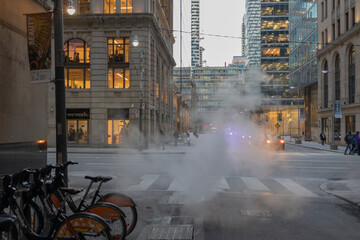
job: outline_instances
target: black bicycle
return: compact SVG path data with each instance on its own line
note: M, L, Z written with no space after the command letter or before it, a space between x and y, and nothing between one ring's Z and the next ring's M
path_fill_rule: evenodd
M62 202L67 201L68 205L72 212L77 213L84 212L88 212L93 213L103 218L110 226L112 230L113 237L116 239L122 240L126 238L127 232L125 215L120 208L115 205L111 203L105 202L92 202L89 206L86 202L86 198L91 188L90 184L81 201L77 207L70 195L68 196L65 201L61 191L58 190L65 185L64 179L65 180L63 172L70 165L78 164L70 161L65 164L61 165L53 166L56 170L54 177L51 184L46 188L46 194L50 199L50 201L55 208L58 208ZM44 194L41 194L40 197L42 199ZM42 202L46 202L43 199Z
M25 173L29 173L27 170L26 171L18 173L14 175L7 175L3 176L3 184L4 188L0 203L0 212L3 212L5 208L10 207L12 213L17 215L16 222L26 238L30 240L73 239L79 240L92 239L106 239L111 240L111 230L108 224L103 219L96 215L91 213L78 213L68 216L64 215L66 201L62 202L61 206L57 210L56 214L51 220L50 218L51 226L47 235L41 235L35 232L33 226L28 222L28 218L20 207L15 196L15 195L19 181ZM77 194L81 190L64 188L60 188L59 190L66 200L69 194Z

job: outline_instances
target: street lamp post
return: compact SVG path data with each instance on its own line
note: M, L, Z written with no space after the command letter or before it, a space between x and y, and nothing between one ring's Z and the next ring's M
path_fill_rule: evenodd
M301 141L299 137L300 137L300 86L299 83L296 87L294 86L289 87L292 89L297 88L297 97L298 113L298 122L297 139L295 141L295 143L301 144Z
M145 50L144 48L141 48L140 55L140 79L139 89L140 93L140 97L139 116L139 151L142 151L143 149L143 112L144 108L143 99L143 86L144 68L144 63L143 65ZM134 37L133 43L132 43L134 47L138 47L139 46L139 42L138 37L136 34Z
M63 0L56 0L54 4L54 30L55 40L54 38L55 46L55 94L56 116L56 163L58 164L67 163L67 156L66 125L66 106L65 91L64 68L64 54L63 50L64 46L63 37Z

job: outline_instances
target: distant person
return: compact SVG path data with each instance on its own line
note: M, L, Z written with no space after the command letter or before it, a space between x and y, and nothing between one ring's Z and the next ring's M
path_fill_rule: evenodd
M352 152L352 149L353 137L351 133L352 132L348 132L348 133L345 137L346 148L344 154L345 155L347 155L347 151L349 150L349 154L353 153Z
M360 154L360 138L359 131L357 131L354 137L355 141L355 143L356 149L358 153L359 156Z
M175 146L177 146L179 134L178 135L178 131L176 131L175 130L174 135Z
M320 135L320 138L321 140L323 146L326 140L326 135L323 131Z
M165 150L165 135L163 130L161 128L160 130L160 143L162 146L162 150Z

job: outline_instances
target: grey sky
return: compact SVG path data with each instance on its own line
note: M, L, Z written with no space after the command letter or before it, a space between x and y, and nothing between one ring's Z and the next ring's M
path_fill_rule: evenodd
M241 28L242 18L245 12L245 0L200 0L200 32L206 34L213 34L229 36L241 37ZM225 62L230 63L233 57L237 55L241 55L241 39L228 38L208 36L200 36L206 38L200 42L205 49L203 59L207 61L207 66L223 66ZM191 66L191 0L183 0L183 31L186 31L183 34L183 67ZM180 28L180 0L174 0L174 35L176 41L174 47L174 58L177 63L177 66L180 66L180 36L179 32Z

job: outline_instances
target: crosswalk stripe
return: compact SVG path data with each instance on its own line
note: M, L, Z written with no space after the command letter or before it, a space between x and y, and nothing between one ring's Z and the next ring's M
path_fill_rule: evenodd
M170 191L188 191L190 186L191 180L192 179L188 176L178 175L180 176L176 176L172 182L167 190Z
M258 178L252 177L241 177L241 180L245 183L246 187L250 190L257 191L270 191L270 189L263 184Z
M274 180L281 184L291 192L298 196L303 197L317 197L319 196L310 191L300 185L296 183L290 179L282 178L274 178Z
M224 177L219 177L216 182L214 186L215 189L219 189L228 190L230 189L230 187L228 183Z
M143 180L137 185L133 185L127 188L126 191L143 191L148 189L156 180L160 175L144 175L141 179Z

